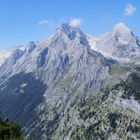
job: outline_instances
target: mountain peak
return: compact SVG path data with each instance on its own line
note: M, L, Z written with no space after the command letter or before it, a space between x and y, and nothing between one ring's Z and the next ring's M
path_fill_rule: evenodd
M119 23L117 23L113 28L114 33L115 32L126 33L130 33L131 31L131 30L125 23L121 22Z
M65 23L61 25L58 29L58 30L67 34L73 32L74 33L81 32L80 29L69 25L68 23Z
M85 46L89 46L88 43L86 36L79 28L68 25L70 24L64 23L66 24L62 24L57 30L56 35L56 37L62 36L60 37L62 38L66 35L69 39L73 41L74 40L78 41L79 42L83 45Z
M96 41L96 50L97 50L104 55L104 56L113 58L114 59L122 62L131 60L132 57L138 57L140 51L138 41L135 36L135 34L133 34L132 30L123 23L118 23L113 27L112 31L109 32L103 35L97 43Z
M64 23L60 25L60 28L65 30L66 29L75 28L71 26L67 23Z

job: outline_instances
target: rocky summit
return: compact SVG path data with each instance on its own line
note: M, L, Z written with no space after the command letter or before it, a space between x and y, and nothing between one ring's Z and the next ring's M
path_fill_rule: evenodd
M44 40L35 42L33 41L29 42L26 46L19 46L6 50L7 53L3 53L5 50L0 51L1 56L0 60L0 109L2 118L8 118L19 123L22 127L23 134L26 139L45 140L111 140L140 139L140 68L139 64L140 58L140 40L132 31L132 30L123 23L118 23L107 33L98 37L94 37L83 32L78 28L71 26L68 24L62 24L51 36Z

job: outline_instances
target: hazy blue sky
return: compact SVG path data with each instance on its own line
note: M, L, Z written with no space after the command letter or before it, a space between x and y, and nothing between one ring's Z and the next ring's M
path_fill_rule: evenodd
M119 22L123 22L127 24L133 30L136 35L140 36L140 0L0 0L0 47L7 47L12 45L27 44L31 40L37 40L44 39L54 31L58 25L64 22L67 22L71 20L72 24L79 25L82 30L87 33L94 35L98 35L104 33L112 28L113 25Z

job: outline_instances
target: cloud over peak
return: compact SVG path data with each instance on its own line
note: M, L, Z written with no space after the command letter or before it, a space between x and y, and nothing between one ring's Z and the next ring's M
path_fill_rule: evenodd
M69 22L69 25L75 27L76 27L80 25L81 25L82 22L81 19L76 18L72 18Z

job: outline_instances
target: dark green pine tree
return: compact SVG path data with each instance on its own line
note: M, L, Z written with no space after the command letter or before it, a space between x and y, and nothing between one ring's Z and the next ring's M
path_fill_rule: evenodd
M16 123L12 121L9 121L9 119L6 119L5 121L0 118L0 140L24 140L23 135L22 137L21 127Z

